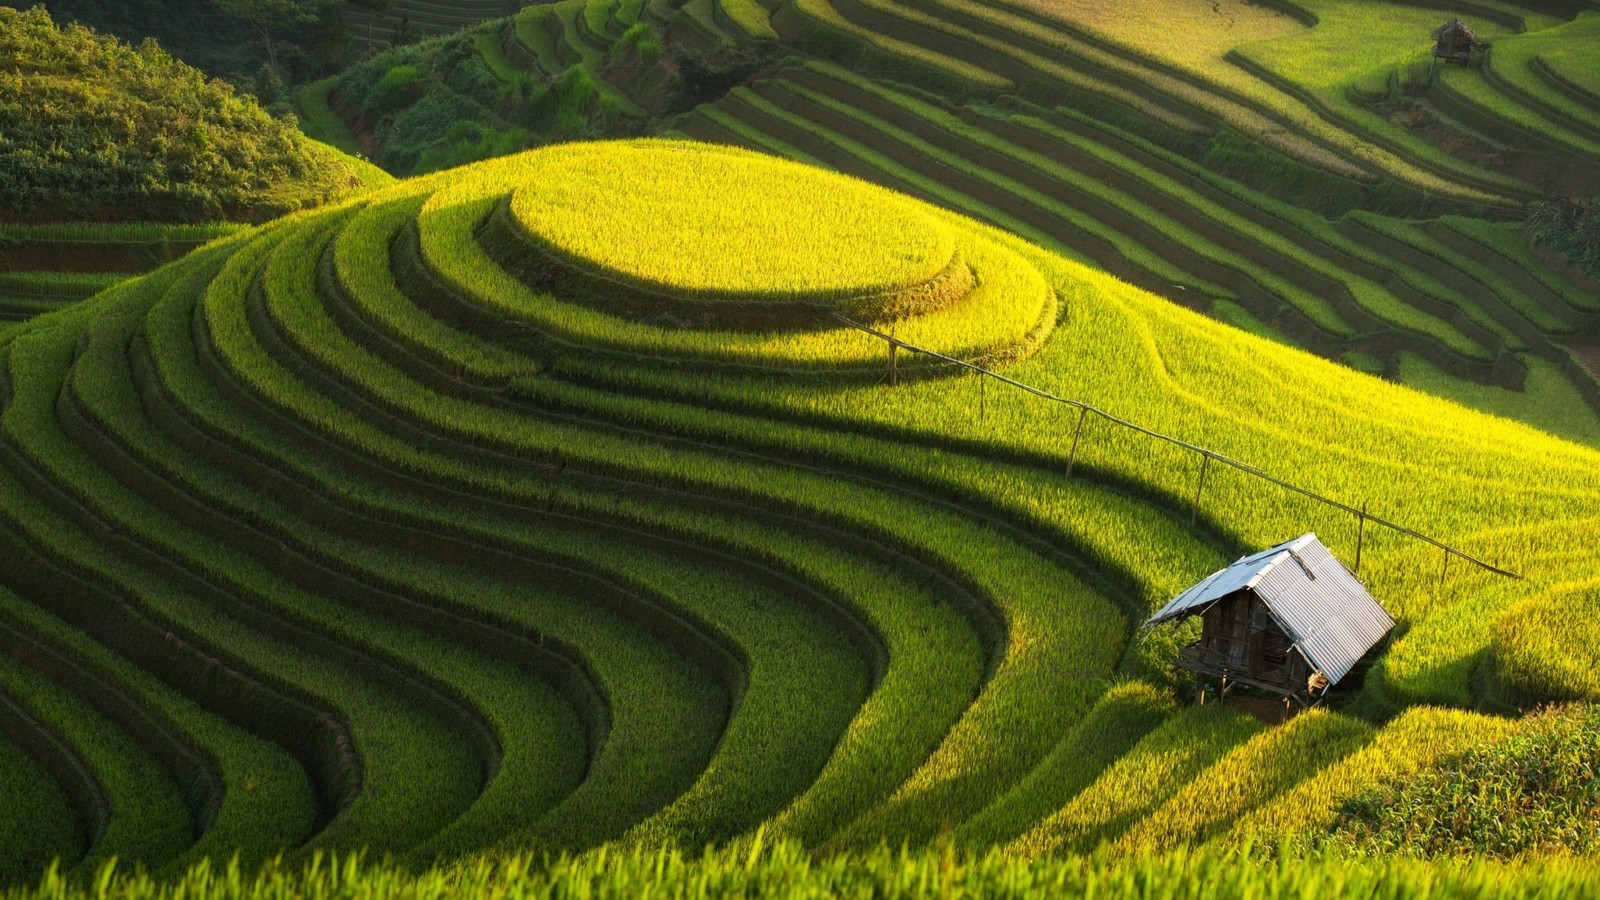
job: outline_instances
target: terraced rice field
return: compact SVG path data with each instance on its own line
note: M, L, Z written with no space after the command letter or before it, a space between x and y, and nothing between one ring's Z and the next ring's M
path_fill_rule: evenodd
M1596 17L1479 0L1461 11L1495 46L1473 69L1441 69L1417 98L1404 85L1444 12L1405 3L1125 4L1119 16L1070 0L692 0L562 0L464 32L462 45L510 92L583 77L595 82L591 122L697 139L567 143L402 182L255 229L190 235L198 251L136 279L109 264L81 273L43 258L0 270L0 554L0 712L0 808L27 811L0 819L0 884L31 881L56 856L67 880L89 878L113 857L164 878L237 853L246 870L283 852L289 867L362 848L408 867L466 862L454 885L523 878L531 856L606 847L549 877L583 885L605 861L713 880L816 859L895 884L928 884L945 853L989 854L961 877L1049 893L1015 862L1081 854L1050 882L1124 890L1155 874L1264 891L1232 853L1297 847L1327 832L1345 798L1521 728L1516 713L1545 703L1600 700L1592 626L1600 529L1600 385L1576 353L1600 335L1600 287L1528 243L1517 219L1534 196L1590 183L1597 83L1586 49ZM1191 707L1172 657L1189 632L1135 630L1167 598L1240 554L1311 530L1349 561L1401 627L1334 706L1272 726L1225 706ZM1525 577L1504 578L1177 445L883 342L850 321L1102 410L1407 526ZM702 56L780 46L787 55L681 116L659 116L670 78L633 49L649 39ZM1520 891L1593 873L1398 868L1383 877ZM1323 892L1366 886L1371 870L1310 867ZM327 136L341 133L323 84L302 98ZM4 231L0 254L85 236ZM508 12L455 4L439 30ZM898 862L881 846L948 849Z
M1576 355L1600 333L1595 279L1557 268L1527 248L1515 219L1539 192L1600 189L1600 170L1584 142L1583 63L1570 61L1596 19L1484 2L1463 11L1494 48L1481 66L1439 68L1420 99L1405 94L1412 68L1427 76L1428 38L1440 11L1402 3L1122 5L1113 17L1092 4L1061 2L970 3L811 0L778 6L720 0L676 7L630 2L565 0L482 26L473 40L488 70L553 84L582 69L597 86L590 127L656 130L755 149L839 170L919 197L1067 254L1183 305L1368 371L1580 440L1600 435L1600 383ZM658 119L663 79L616 62L633 33L649 31L672 47L703 53L781 45L790 57L681 118ZM1276 149L1232 155L1244 138L1207 138L1221 129ZM1413 114L1435 125L1409 127Z
M48 825L5 847L0 873L27 873L52 855L82 875L114 856L163 876L238 852L243 865L361 847L416 865L487 851L687 848L779 840L836 851L941 841L1020 854L1214 842L1323 828L1341 796L1517 726L1510 720L1445 708L1594 697L1592 645L1541 638L1582 622L1595 545L1596 451L1425 396L1220 325L1021 237L853 179L716 144L639 140L558 146L410 181L228 237L60 312L0 332L0 552L18 564L0 568L0 757L15 758L0 791ZM1357 538L1350 516L1235 470L1215 470L1196 501L1196 458L1138 432L1095 422L1078 435L1065 409L903 353L891 385L884 344L834 319L840 309L932 347L1254 464L1406 523L1527 576L1513 581L1456 563L1441 579L1436 548L1368 530L1362 575L1404 627L1347 712L1316 711L1273 729L1228 708L1176 708L1170 632L1137 639L1134 626L1173 593L1249 547L1311 529L1348 558ZM823 69L783 88L824 110ZM739 222L740 247L686 237L729 220Z
M376 49L386 48L394 38L403 21L412 40L457 32L487 20L506 16L522 5L521 0L395 0L391 9L375 16L353 7L345 11L357 47L364 49L369 30Z
M175 226L146 223L117 224L69 223L46 225L0 225L0 323L21 321L73 304L123 280L176 259L212 239L238 231L240 226L224 224L201 226Z
M1562 424L1559 416L1532 420L1570 435L1589 433L1587 403L1573 401L1591 380L1561 345L1594 326L1586 309L1593 288L1571 280L1531 256L1511 229L1467 219L1466 231L1351 212L1335 223L1229 181L1156 144L1065 108L1034 108L1008 115L948 106L815 62L703 109L682 128L687 133L815 159L967 212L1059 249L1192 307L1215 312L1223 304L1242 307L1249 319L1320 353L1337 358L1366 353L1395 365L1397 351L1415 354L1463 381L1514 389L1554 390L1582 424ZM1485 241L1511 255L1485 265L1462 266L1459 257L1479 254ZM1525 415L1543 404L1518 403Z

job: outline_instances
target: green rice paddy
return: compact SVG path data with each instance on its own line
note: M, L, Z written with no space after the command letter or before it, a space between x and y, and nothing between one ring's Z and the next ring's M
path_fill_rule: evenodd
M669 123L675 137L569 142L408 179L247 230L0 230L0 253L88 241L186 250L147 274L33 265L0 273L0 296L49 295L0 334L0 527L0 588L0 802L27 814L1 817L0 886L43 894L430 895L982 894L1512 896L1592 892L1596 873L1585 859L1428 861L1340 855L1345 802L1526 740L1535 707L1600 702L1591 619L1600 562L1600 389L1576 352L1600 327L1592 282L1528 245L1512 218L1538 187L1437 145L1373 104L1419 56L1444 12L1398 3L1209 4L1167 20L1145 3L1112 20L1091 3L705 0L687 6L568 0L479 26L460 40L509 91L583 72L636 123L663 82L611 52L641 22L671 46L794 49ZM1137 627L1169 597L1242 554L1310 530L1349 562L1400 626L1328 706L1279 722L1194 698L1172 658L1189 633ZM1490 64L1446 73L1427 102L1554 138L1588 76L1569 48L1590 22L1481 1ZM1521 576L1509 579L1183 447L914 351L980 365L1409 527ZM323 86L302 99L328 134L337 122ZM1535 79L1565 99L1528 103ZM1196 40L1167 50L1174 21Z

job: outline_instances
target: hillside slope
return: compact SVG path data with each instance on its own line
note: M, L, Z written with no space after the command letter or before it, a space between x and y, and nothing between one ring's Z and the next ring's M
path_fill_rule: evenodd
M349 141L398 173L424 171L572 137L665 133L745 146L848 172L1003 227L1211 316L1358 368L1591 444L1600 442L1600 383L1587 363L1600 336L1600 282L1529 239L1524 220L1540 195L1579 197L1600 184L1596 157L1573 143L1600 104L1578 87L1587 74L1569 51L1594 21L1570 5L1473 7L1470 19L1496 46L1469 69L1428 69L1428 37L1438 10L1406 2L1200 5L1186 11L1155 2L1126 4L1107 16L1094 4L1055 2L976 4L950 0L760 3L744 0L667 4L562 0L444 39L369 60L304 96L305 117L327 133L352 130Z
M27 796L79 825L53 847L84 873L112 855L165 873L200 858L359 848L423 862L489 848L585 849L606 841L694 848L756 832L830 850L958 839L972 847L1036 848L1228 840L1248 813L1282 831L1312 835L1331 824L1337 800L1509 727L1483 710L1594 696L1594 687L1550 672L1592 670L1594 640L1554 640L1591 629L1600 463L1595 451L1398 387L1221 325L1006 233L841 176L710 144L643 142L566 145L424 177L233 236L80 305L0 332L0 546L17 565L0 569L0 694L14 711L8 736L40 763ZM1206 465L1194 452L1096 416L1076 432L1071 408L902 352L839 322L836 312L1210 449L1415 528L1526 577L1509 580L1369 524L1361 575L1402 625L1350 709L1309 713L1271 730L1227 708L1173 709L1172 633L1136 638L1135 627L1159 602L1244 550L1312 529L1347 559L1358 537L1353 516L1232 468ZM1501 631L1516 617L1537 617L1548 629ZM637 237L617 255L618 228Z
M57 28L42 8L20 13L0 7L0 200L0 323L18 321L74 303L127 278L176 259L211 239L239 230L241 221L260 220L393 181L379 169L302 135L291 123L269 117L255 102L177 62L151 42L134 49L78 26Z
M0 7L0 179L1 215L12 221L122 220L189 221L223 218L258 221L328 200L363 183L357 169L301 135L292 124L272 119L253 101L169 57L152 42L135 49L76 25L58 29L41 6L22 13Z

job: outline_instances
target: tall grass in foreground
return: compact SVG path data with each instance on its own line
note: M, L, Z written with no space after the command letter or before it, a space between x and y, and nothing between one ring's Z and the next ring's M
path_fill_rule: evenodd
M1233 853L1182 850L1114 859L1076 856L1033 862L1003 859L994 854L961 858L949 847L913 852L880 849L868 853L813 856L791 841L763 847L758 838L753 847L724 849L686 856L674 851L640 849L624 853L604 849L542 863L527 855L502 858L478 857L455 867L415 873L357 856L317 856L300 869L272 863L253 875L235 865L202 863L167 884L106 864L89 883L74 883L50 869L38 887L6 896L64 898L285 897L318 898L485 896L508 898L632 897L1053 897L1064 896L1206 898L1362 896L1368 898L1545 897L1593 895L1600 869L1592 860L1553 861L1536 864L1500 864L1480 860L1436 863L1329 856L1286 857L1252 866Z

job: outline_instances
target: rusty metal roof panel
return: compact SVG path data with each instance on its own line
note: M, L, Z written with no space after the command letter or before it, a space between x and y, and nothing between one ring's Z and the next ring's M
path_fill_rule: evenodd
M1239 561L1194 586L1161 608L1145 625L1197 614L1220 598L1239 590L1250 590L1264 602L1295 646L1334 684L1351 670L1359 659L1393 627L1393 620L1367 591L1358 579L1310 533Z

